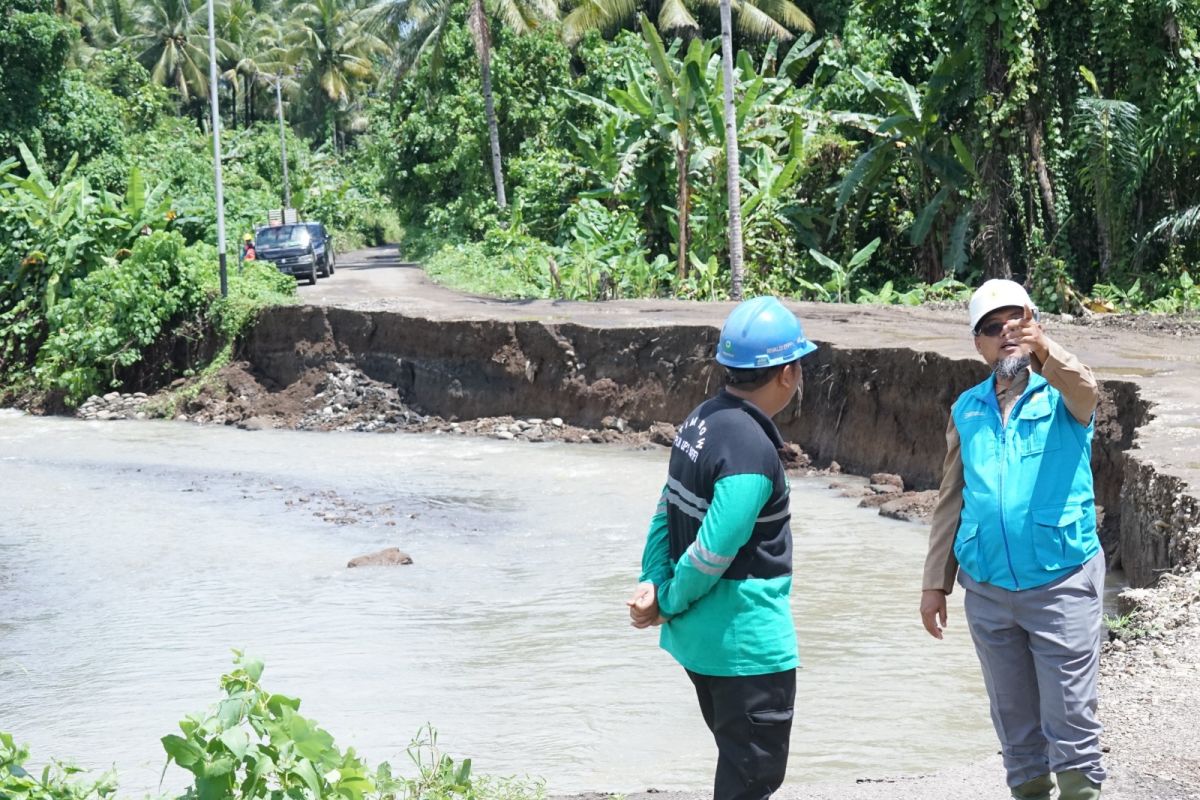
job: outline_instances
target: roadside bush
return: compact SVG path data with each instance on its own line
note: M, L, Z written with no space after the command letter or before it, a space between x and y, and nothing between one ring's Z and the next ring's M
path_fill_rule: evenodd
M47 315L49 333L36 361L35 374L44 388L64 391L68 402L76 405L90 395L116 385L118 371L141 360L143 350L160 337L171 320L199 309L203 301L201 254L187 249L182 236L176 233L160 233L138 240L129 257L95 270L76 282L72 294L55 305Z
M114 260L77 281L71 295L57 303L47 314L48 335L38 354L34 373L42 389L62 391L68 404L75 405L96 393L119 386L119 371L140 361L145 350L172 330L172 325L197 316L210 322L229 345L259 310L267 305L290 301L295 291L295 281L265 262L249 261L241 272L229 275L229 297L219 296L219 268L214 247L202 244L187 246L181 234L161 232L139 239L126 259Z
M536 264L543 263L551 248L537 239L531 239L522 245L510 247L499 253L483 242L470 242L444 246L425 261L425 271L438 283L463 291L475 292L503 298L538 298L546 296L549 276L543 279L536 272Z
M559 275L554 294L573 299L603 299L657 296L667 293L674 278L674 266L664 253L652 258L634 212L625 206L610 210L596 200L585 198L570 207L564 225L564 244L555 250Z
M81 770L73 766L56 761L41 771L40 778L28 773L24 766L29 757L28 749L15 744L11 734L0 732L0 796L6 800L102 800L114 795L117 787L115 774L110 770L93 781L79 777Z
M198 244L188 249L201 255L201 283L208 299L204 315L214 326L225 341L226 351L263 308L294 302L296 295L296 279L282 273L269 262L258 260L244 262L239 270L230 270L228 277L228 297L221 297L219 293L219 264L214 247Z
M46 103L45 116L39 127L40 141L45 154L42 165L52 175L59 176L72 157L77 156L82 164L101 156L122 154L126 147L124 115L124 104L111 92L86 81L82 73L72 71L63 82L61 90ZM123 178L127 170L120 169L117 178Z

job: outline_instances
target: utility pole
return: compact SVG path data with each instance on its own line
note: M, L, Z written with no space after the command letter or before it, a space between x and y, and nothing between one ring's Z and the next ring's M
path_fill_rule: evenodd
M209 66L211 110L211 130L213 137L214 170L218 239L220 287L222 297L228 296L228 284L226 254L226 243L221 162L221 152L220 137L221 127L219 109L216 49L215 43L214 0L208 0L207 5L208 22Z
M741 301L743 288L743 248L741 207L739 150L737 136L737 124L734 103L734 82L731 12L731 0L721 0L719 6L720 17L724 92L724 117L726 148L729 227L729 251L731 274L731 299Z
M282 106L281 91L282 74L277 74L275 84L277 112L280 131L282 173L283 187L283 210L291 207L285 131L285 126ZM281 220L284 215L281 211Z

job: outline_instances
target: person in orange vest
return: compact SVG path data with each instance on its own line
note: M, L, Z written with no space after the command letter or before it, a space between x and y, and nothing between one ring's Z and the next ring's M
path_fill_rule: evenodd
M256 260L256 253L253 236L249 233L244 235L243 257L243 261Z

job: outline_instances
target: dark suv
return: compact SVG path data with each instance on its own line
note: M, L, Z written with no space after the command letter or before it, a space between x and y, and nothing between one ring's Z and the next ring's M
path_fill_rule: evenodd
M270 261L282 272L298 277L307 279L309 284L316 284L318 276L327 277L335 272L335 258L332 241L323 225L318 222L303 222L263 227L256 232L255 243L256 255L258 259Z

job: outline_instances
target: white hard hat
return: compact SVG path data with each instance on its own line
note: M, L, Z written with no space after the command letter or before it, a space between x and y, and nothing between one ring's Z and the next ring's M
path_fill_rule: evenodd
M998 309L1008 307L1022 308L1027 306L1033 310L1037 310L1023 286L1011 280L999 279L990 279L977 289L972 296L969 305L970 326L973 332L985 316Z

